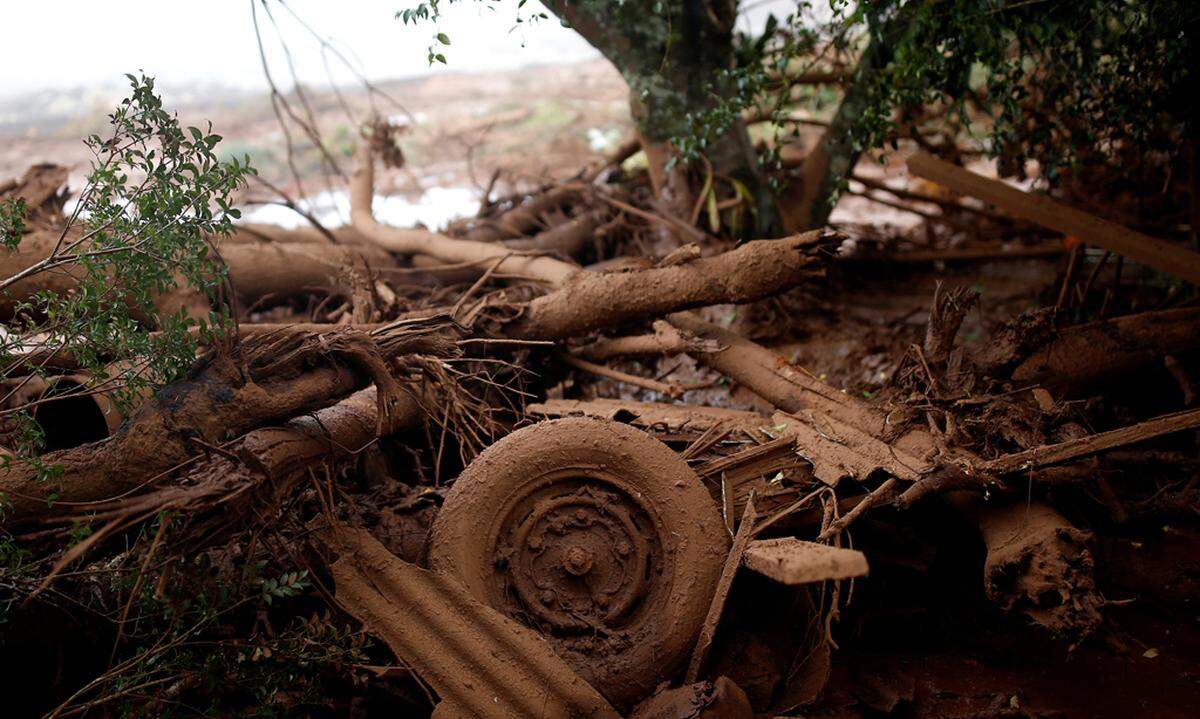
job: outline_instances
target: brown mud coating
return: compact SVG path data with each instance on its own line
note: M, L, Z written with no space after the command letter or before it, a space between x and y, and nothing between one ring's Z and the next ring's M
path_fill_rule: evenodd
M230 269L241 342L211 349L190 374L103 430L55 433L49 460L65 467L58 485L38 484L22 465L0 466L0 487L14 502L4 521L50 565L83 569L54 579L44 597L91 596L87 577L151 566L155 593L168 591L180 575L154 571L202 553L229 565L296 559L320 585L303 604L375 638L367 663L335 670L370 687L323 693L338 715L530 716L735 717L1190 717L1200 714L1196 485L1197 308L1142 275L1132 284L1081 254L1073 285L1056 236L996 241L998 214L972 211L979 236L906 238L908 258L894 257L874 227L847 227L733 244L670 216L623 170L602 181L596 168L539 192L490 199L479 216L438 231L386 227L372 216L374 149L363 145L353 181L353 226L321 231L244 226L216 248ZM43 713L100 674L90 621L32 601L0 629L8 680ZM0 264L17 273L59 236L62 168L38 167L0 192L25 191L35 205L22 245L0 255ZM68 272L14 288L6 303L37 289L71 290ZM297 604L281 602L248 623L283 628ZM87 540L67 546L57 529L84 520L102 527ZM173 522L157 547L147 521L169 512ZM161 298L191 311L208 306L184 293ZM748 560L729 550L733 535L742 536ZM40 421L66 422L49 404ZM150 699L134 715L163 713ZM690 658L700 682L684 681ZM804 554L814 540L834 547Z
M429 567L459 579L476 598L541 632L570 665L618 706L631 704L649 693L685 662L705 614L730 540L714 503L698 476L669 448L638 429L614 422L584 418L569 418L540 423L513 433L488 448L459 476L431 530Z
M418 666L441 698L438 716L470 716L500 719L517 716L554 716L566 719L615 719L619 716L594 689L573 672L536 633L499 614L469 595L452 577L422 569L397 558L366 531L334 527L327 536L327 544L341 556L331 565L339 601L393 649L398 656Z

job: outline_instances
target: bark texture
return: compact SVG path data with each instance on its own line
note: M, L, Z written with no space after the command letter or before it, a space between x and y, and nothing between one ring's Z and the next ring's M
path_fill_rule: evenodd
M650 163L657 190L666 188L669 202L680 209L688 206L690 197L682 197L662 168L669 157L667 142L688 133L687 115L713 108L717 96L729 96L732 89L719 84L719 71L732 69L735 64L733 32L737 14L737 0L633 0L619 4L594 0L549 0L545 6L577 31L617 67L630 87L631 110ZM704 150L716 171L740 181L754 194L757 204L758 236L777 236L781 232L774 197L763 175L745 124L739 117Z

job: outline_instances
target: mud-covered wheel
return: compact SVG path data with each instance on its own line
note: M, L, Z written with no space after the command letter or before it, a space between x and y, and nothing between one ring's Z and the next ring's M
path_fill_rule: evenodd
M540 423L514 432L484 451L457 479L431 530L429 566L457 577L478 599L542 633L569 664L611 701L620 706L647 694L685 663L707 611L728 547L728 536L715 505L698 476L672 450L645 433L620 423L584 418L570 418Z

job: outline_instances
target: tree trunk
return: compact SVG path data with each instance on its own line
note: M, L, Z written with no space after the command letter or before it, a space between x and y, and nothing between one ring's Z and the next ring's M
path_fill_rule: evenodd
M844 179L850 175L864 148L855 136L871 101L871 94L878 72L890 59L890 51L876 36L865 50L854 78L846 87L844 96L828 127L804 160L798 177L792 178L780 198L780 210L784 227L789 233L826 225L835 204L835 199Z
M737 9L737 0L629 0L621 4L594 0L547 0L544 5L577 31L617 67L630 87L631 111L648 160L654 189L680 217L687 217L694 201L681 174L665 170L671 156L669 140L689 133L687 114L713 108L718 96L728 96L730 88L718 87L719 71L735 67L733 32ZM772 192L762 172L746 127L739 117L704 149L716 173L741 181L756 198L757 236L778 236L782 230Z

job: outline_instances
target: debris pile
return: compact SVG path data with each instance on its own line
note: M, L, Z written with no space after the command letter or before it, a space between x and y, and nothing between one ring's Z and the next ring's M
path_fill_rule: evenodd
M1061 268L1055 253L995 253L984 243L928 258L863 249L832 228L735 245L661 209L642 174L621 169L636 143L569 182L486 202L479 216L440 231L386 226L371 214L376 162L402 160L379 124L356 152L348 227L293 230L244 224L212 248L228 270L232 333L207 342L188 375L129 406L80 373L71 350L22 358L39 372L6 378L6 407L40 404L33 416L50 440L37 463L10 460L0 470L7 552L20 554L9 591L3 652L11 662L37 644L62 648L84 636L100 649L84 660L31 653L41 672L23 710L61 716L159 713L212 700L214 681L228 682L226 700L250 706L264 686L283 707L356 717L381 709L442 717L578 716L647 718L882 715L1049 716L1069 705L1016 670L976 691L929 672L867 675L890 650L906 662L963 651L1004 653L998 634L1030 638L1107 670L1130 655L1152 660L1147 638L1194 605L1199 414L1194 381L1200 333L1194 290L1164 289L1156 302L1075 323L1034 301L1048 292L1087 294L1097 280ZM1196 255L918 153L908 164L913 173L996 207L980 221L1034 222L1190 283L1200 276ZM28 233L1 257L6 278L21 276L64 234L65 171L41 164L2 191L26 199ZM4 288L8 321L32 292L72 292L71 273L33 275ZM1148 579L1118 568L1162 543L1189 560ZM211 299L185 291L155 298L166 313L207 314ZM241 592L249 580L266 604L197 605ZM315 671L301 688L288 661Z

